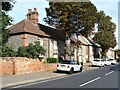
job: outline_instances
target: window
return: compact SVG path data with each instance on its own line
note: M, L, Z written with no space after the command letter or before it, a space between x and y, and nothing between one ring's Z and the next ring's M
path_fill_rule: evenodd
M53 41L53 45L54 49L57 49L57 41Z
M43 38L41 38L39 37L37 41L40 42L40 45L43 46Z

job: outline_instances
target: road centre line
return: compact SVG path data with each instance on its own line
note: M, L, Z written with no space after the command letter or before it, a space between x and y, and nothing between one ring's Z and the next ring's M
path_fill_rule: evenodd
M115 71L111 71L111 72L105 74L105 76L106 76L114 72Z
M97 80L101 78L102 77L98 77L85 83L78 86L80 87L84 86Z

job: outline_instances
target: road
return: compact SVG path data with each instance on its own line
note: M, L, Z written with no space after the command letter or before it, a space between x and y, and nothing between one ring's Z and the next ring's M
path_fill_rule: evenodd
M50 79L42 81L32 83L23 85L15 86L11 88L116 88L120 87L118 86L120 83L120 64L118 65L110 66L94 69L96 70L91 70L86 72L78 73L74 73L74 74L61 77L57 78Z

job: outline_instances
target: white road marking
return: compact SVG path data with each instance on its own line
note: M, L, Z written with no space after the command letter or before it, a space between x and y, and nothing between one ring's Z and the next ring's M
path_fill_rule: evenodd
M101 78L102 77L98 77L85 83L78 86L80 87L84 86L97 80Z
M105 74L106 76L114 72L115 71L111 71L111 72Z

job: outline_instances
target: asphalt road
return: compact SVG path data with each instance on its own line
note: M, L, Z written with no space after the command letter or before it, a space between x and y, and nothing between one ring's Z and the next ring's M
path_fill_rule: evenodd
M120 64L118 65L110 66L99 68L94 70L86 71L88 72L79 73L75 73L71 75L64 76L59 78L55 78L47 80L36 82L28 84L17 86L11 87L14 88L120 88L119 86L120 84Z

